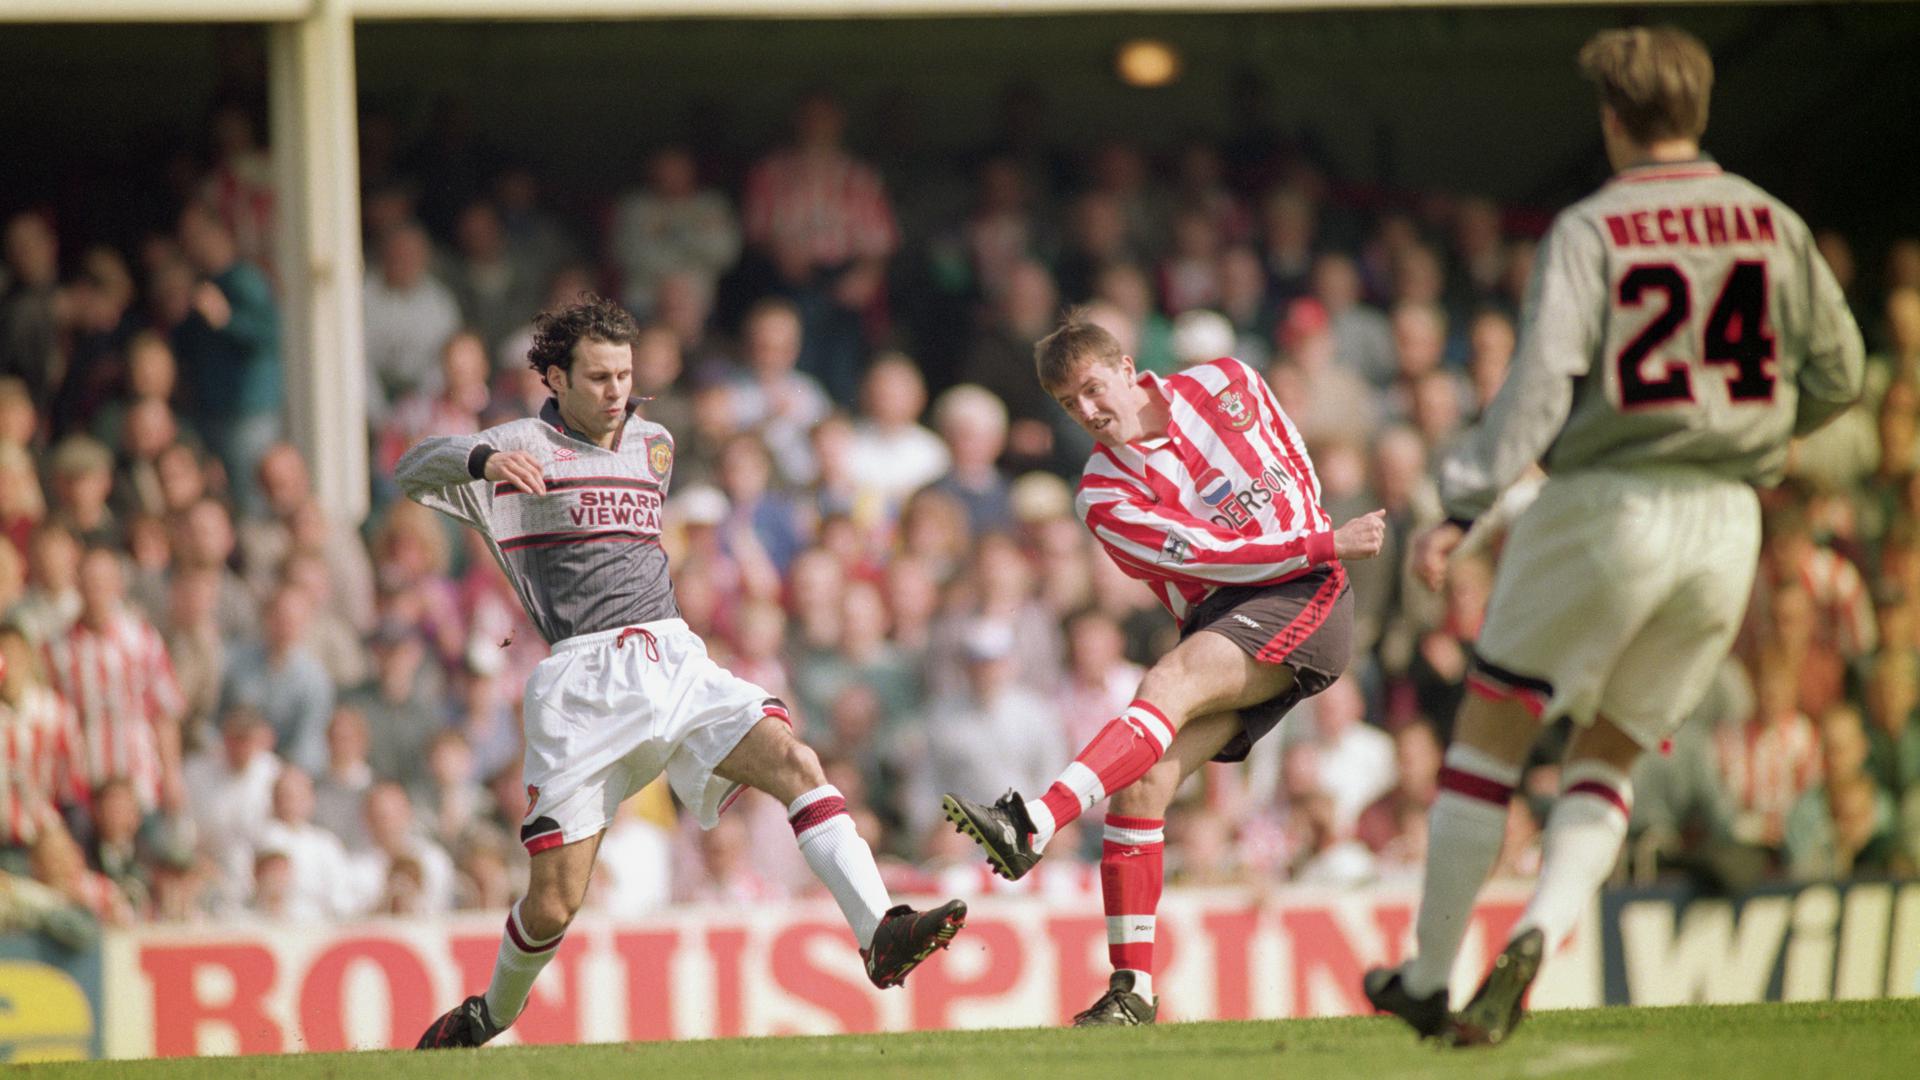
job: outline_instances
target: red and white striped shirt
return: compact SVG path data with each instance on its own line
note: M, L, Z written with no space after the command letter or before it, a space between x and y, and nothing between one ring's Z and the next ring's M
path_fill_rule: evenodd
M858 259L889 257L899 244L895 218L882 181L873 169L845 154L818 156L782 150L762 159L748 174L743 202L744 233L748 243L769 251L792 251L804 254L813 266L827 266Z
M1816 632L1820 640L1833 646L1843 658L1852 661L1873 652L1878 644L1875 608L1861 572L1849 559L1830 548L1816 545L1795 572L1796 583L1806 590L1815 605L1817 616ZM1770 610L1772 593L1784 583L1768 562L1763 561L1755 585L1755 592L1749 606L1750 635L1754 631L1762 614Z
M1164 378L1146 372L1139 379L1166 399L1171 417L1167 436L1117 448L1097 447L1083 474L1075 507L1122 571L1149 584L1176 620L1184 621L1191 610L1221 585L1265 585L1287 580L1335 560L1331 519L1319 504L1321 489L1299 433L1258 373L1238 359L1220 358Z
M17 706L0 699L0 842L16 847L30 847L46 824L58 816L58 805L64 803L85 806L90 802L82 756L82 739L73 710L56 693L46 687L30 686Z
M157 805L162 768L156 727L181 715L186 704L160 635L145 621L127 613L103 634L77 623L45 646L45 661L54 686L77 712L86 750L85 773L90 787L120 775L129 779L144 809Z

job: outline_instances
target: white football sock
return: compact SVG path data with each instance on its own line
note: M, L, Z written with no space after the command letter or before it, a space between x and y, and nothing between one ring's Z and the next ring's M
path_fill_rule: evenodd
M1025 808L1035 827L1030 843L1035 852L1043 852L1047 844L1056 832L1055 816L1041 799L1032 799L1025 802Z
M1402 970L1406 991L1419 997L1447 987L1479 891L1493 868L1504 839L1509 801L1520 770L1470 746L1458 744L1448 749L1440 775L1440 790L1430 810L1426 862L1421 904L1416 924L1417 953Z
M1587 760L1569 764L1565 774L1563 791L1549 815L1543 835L1543 863L1534 895L1514 930L1515 936L1533 927L1542 930L1549 951L1559 947L1572 930L1577 919L1614 868L1627 832L1633 790L1629 776L1608 764Z
M539 974L555 955L564 933L542 941L533 939L526 931L520 917L520 907L517 903L509 914L489 987L485 993L486 1004L493 1020L503 1028L511 1024L523 1010L533 984Z
M849 923L861 948L869 948L877 925L892 904L868 844L859 837L842 795L833 785L824 785L800 796L786 807L800 850L813 872L828 888Z

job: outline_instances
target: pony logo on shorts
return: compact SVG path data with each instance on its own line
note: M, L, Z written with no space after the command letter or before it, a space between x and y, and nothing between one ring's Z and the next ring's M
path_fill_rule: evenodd
M1229 427L1235 431L1246 431L1253 425L1254 417L1241 391L1236 388L1228 388L1215 396L1215 404L1224 417Z
M647 449L647 459L649 467L662 480L669 474L673 459L673 450L670 442L664 439L651 441Z

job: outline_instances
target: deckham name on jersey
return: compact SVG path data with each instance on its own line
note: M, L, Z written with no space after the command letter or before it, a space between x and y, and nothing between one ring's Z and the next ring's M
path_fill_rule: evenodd
M1612 245L1619 248L1686 245L1699 246L1777 242L1772 209L1764 205L1710 204L1665 206L1608 214L1603 219Z

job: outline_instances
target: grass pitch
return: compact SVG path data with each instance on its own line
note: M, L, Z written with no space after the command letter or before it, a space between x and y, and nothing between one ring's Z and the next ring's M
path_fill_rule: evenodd
M1397 1020L1369 1018L1171 1024L1155 1028L1083 1030L1038 1029L484 1049L423 1054L395 1052L28 1066L7 1069L9 1078L109 1077L130 1080L290 1080L376 1077L380 1080L589 1080L781 1078L937 1078L941 1080L1156 1080L1178 1077L1338 1080L1472 1080L1621 1077L1633 1080L1911 1079L1920 1075L1920 998L1872 1002L1612 1009L1544 1013L1530 1018L1507 1045L1491 1050L1455 1051L1419 1044Z

